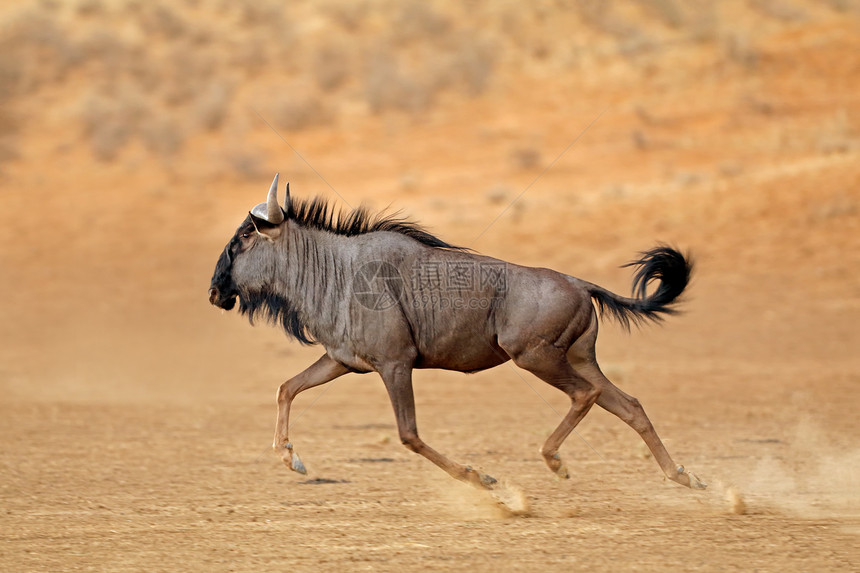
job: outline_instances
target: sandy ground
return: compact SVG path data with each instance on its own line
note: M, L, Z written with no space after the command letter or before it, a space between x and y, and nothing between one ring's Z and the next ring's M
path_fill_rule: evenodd
M291 437L310 475L292 474L270 451L276 387L322 352L287 341L280 332L209 307L205 294L216 257L248 208L262 199L270 181L229 178L212 167L211 136L191 140L178 162L167 170L134 147L112 163L93 163L88 150L66 145L78 132L50 114L40 117L44 129L21 135L19 160L4 165L0 241L0 436L0 569L7 571L120 570L306 571L515 570L853 571L860 562L860 354L860 194L860 138L856 20L770 34L761 69L712 68L696 59L656 60L653 69L507 83L479 98L445 103L421 119L356 115L330 127L285 135L304 160L264 125L253 132L254 144L267 151L266 170L288 176L295 195L323 194L342 203L401 208L447 239L517 263L556 268L626 294L631 277L619 265L659 240L691 250L698 267L681 315L628 334L612 323L602 324L597 354L610 379L640 399L674 458L711 485L706 491L690 491L665 480L635 433L606 412L593 410L561 449L573 477L559 481L544 467L537 450L568 407L562 395L508 364L473 376L428 370L416 373L418 421L423 438L436 449L501 479L528 509L514 516L484 493L460 484L400 445L384 388L376 375L349 375L296 399ZM49 93L24 112L58 98ZM679 79L702 72L702 83Z

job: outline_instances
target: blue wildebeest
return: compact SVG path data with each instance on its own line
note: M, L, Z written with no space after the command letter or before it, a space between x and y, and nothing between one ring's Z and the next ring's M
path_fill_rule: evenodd
M637 399L621 391L605 377L596 363L597 309L627 326L674 312L673 305L688 283L692 265L680 252L665 246L654 248L629 265L635 266L634 298L622 297L589 282L548 269L525 267L479 255L440 240L413 223L389 216L373 215L361 208L337 215L323 199L291 201L288 184L283 208L277 203L277 175L266 200L251 210L219 257L209 291L209 301L229 311L239 299L239 310L252 320L258 316L280 325L303 344L321 344L326 352L312 365L280 386L277 394L278 412L273 447L292 470L306 472L289 439L290 404L298 393L349 373L379 372L392 402L400 438L405 447L429 459L456 479L491 490L496 479L455 462L428 446L417 433L411 371L416 368L437 368L466 372L482 371L510 360L570 396L571 408L540 450L548 467L560 477L569 477L557 450L595 402L620 418L640 434L668 479L692 488L706 487L695 475L674 463ZM646 290L652 280L658 283L650 296Z

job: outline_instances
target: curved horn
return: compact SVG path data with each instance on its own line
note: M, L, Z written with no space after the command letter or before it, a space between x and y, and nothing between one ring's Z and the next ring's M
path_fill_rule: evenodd
M267 201L267 216L266 218L269 223L275 224L279 224L283 222L284 218L283 212L278 204L277 198L278 176L280 174L276 174L269 191Z
M289 213L291 204L290 191L290 185L287 181L285 191L284 205L283 207L285 212Z

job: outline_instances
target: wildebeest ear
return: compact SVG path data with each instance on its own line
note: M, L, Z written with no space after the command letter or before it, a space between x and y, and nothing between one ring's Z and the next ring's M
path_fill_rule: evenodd
M283 227L280 225L275 225L262 218L255 215L251 212L249 212L249 216L257 234L266 239L272 241L276 239L280 236Z
M291 201L290 194L290 185L288 181L286 184L285 193L284 204L283 208L285 213L289 214L290 212Z

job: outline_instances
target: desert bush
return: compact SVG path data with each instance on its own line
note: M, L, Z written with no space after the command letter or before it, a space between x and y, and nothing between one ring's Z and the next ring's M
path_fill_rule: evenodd
M99 15L99 14L103 13L105 8L102 0L79 0L75 8L78 15L86 17Z
M453 22L446 16L438 12L428 3L417 0L411 0L400 5L400 9L394 18L390 28L392 40L398 45L408 44L427 39L434 40L450 33L454 26Z
M853 127L846 110L844 108L837 110L832 117L823 122L817 135L816 147L818 151L824 154L843 153L860 148L860 131Z
M262 38L256 37L251 37L240 41L236 41L232 43L228 50L229 54L226 66L239 71L246 77L251 77L259 74L269 64L271 59L265 42Z
M331 120L332 115L329 109L315 91L305 84L297 82L278 91L273 102L268 107L266 111L267 119L277 128L294 131L324 124Z
M0 104L4 103L18 94L23 78L23 72L21 59L17 57L15 52L7 42L0 42Z
M19 156L17 149L17 140L16 136L20 125L20 120L11 109L7 100L6 101L0 93L0 168L6 162L15 159Z
M280 28L284 23L284 18L283 9L284 3L278 0L242 0L236 3L239 10L240 18L240 23L245 26L256 26L269 27L275 29Z
M345 30L352 33L358 32L368 17L370 12L370 6L368 2L361 0L349 2L334 1L328 4L325 9L331 19Z
M478 95L484 92L487 87L493 71L495 60L495 51L490 42L477 39L472 34L462 33L453 45L446 68L440 72L446 76L444 81L446 85L457 86L465 93L469 95Z
M509 203L511 197L515 197L515 192L509 185L497 184L486 191L485 195L487 199L491 204L500 205Z
M225 82L214 81L203 88L194 99L193 115L196 125L206 130L211 131L218 129L222 126L228 114L233 92L233 86Z
M713 41L717 38L719 29L719 19L717 13L717 8L714 3L707 0L696 0L689 4L688 12L688 16L690 32L690 38L694 41L703 43Z
M130 140L134 137L140 126L148 121L146 108L143 100L136 95L129 87L123 85L108 95L92 92L85 97L80 105L79 116L82 120L84 136L89 142L94 155L98 160L108 162L114 160Z
M179 120L171 115L164 113L152 115L140 128L140 136L146 148L150 151L158 155L163 159L167 159L174 155L183 145L185 138L185 132Z
M529 170L533 169L539 165L541 160L541 155L540 150L536 147L527 145L518 147L512 150L510 155L513 165L518 169L525 170Z
M760 53L757 47L753 43L748 34L740 32L728 34L723 41L723 51L728 60L745 68L751 69L756 68L760 60Z
M144 5L138 20L141 28L148 37L162 37L168 40L174 40L186 34L189 29L189 25L177 11L171 7L157 2L153 2Z
M90 128L91 133L90 142L93 153L98 160L108 162L113 161L132 137L132 132L129 126L116 121L108 117L106 117Z
M120 78L125 72L127 63L138 61L135 57L131 56L126 45L113 32L106 30L97 30L84 38L78 45L84 61L90 62L98 76L114 82Z
M396 110L417 113L428 108L433 98L433 89L427 83L434 83L432 79L423 82L406 74L402 69L397 60L388 51L378 51L368 62L364 80L364 90L366 102L371 112L378 113L387 110Z
M680 28L684 23L684 17L682 12L675 0L644 0L643 3L646 9L658 17L663 22L667 25L673 28Z
M350 70L350 54L344 46L332 44L327 44L317 51L313 59L311 72L315 79L318 86L325 92L333 91L339 87L348 79Z
M49 11L42 11L37 8L29 7L11 17L0 30L0 48L2 48L3 58L15 61L14 67L25 73L18 73L13 89L19 95L32 93L44 86L64 77L70 66L77 57L75 48L70 42L66 31L58 25L55 14Z
M779 0L750 0L749 5L763 14L767 16L788 22L795 22L804 20L806 16L804 12L795 6L791 5Z
M827 0L826 3L833 9L840 12L846 12L851 10L855 10L858 8L858 4L857 0Z
M180 44L173 47L165 64L163 90L162 95L165 103L171 106L178 106L191 103L198 95L201 89L208 84L218 65L208 52L190 50L185 46Z
M240 178L250 180L258 180L270 175L265 168L265 157L261 151L251 148L234 146L224 150L222 160L218 162L225 165L229 168L230 172Z
M577 0L576 5L579 15L583 22L588 26L602 32L618 38L624 38L629 37L634 30L631 25L625 22L611 12L612 3L607 3L600 0Z

